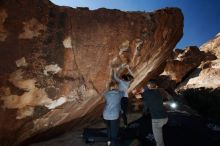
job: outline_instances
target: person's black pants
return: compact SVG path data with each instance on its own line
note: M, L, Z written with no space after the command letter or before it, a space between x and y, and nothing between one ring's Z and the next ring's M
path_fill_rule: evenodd
M119 128L119 119L115 119L117 120L105 120L107 127L107 128L108 141L111 141L111 146L116 146L117 144L117 140Z
M123 120L124 124L125 125L129 124L127 122L127 114L128 102L128 98L126 97L122 97L121 102L121 108L122 112L123 112L121 116Z

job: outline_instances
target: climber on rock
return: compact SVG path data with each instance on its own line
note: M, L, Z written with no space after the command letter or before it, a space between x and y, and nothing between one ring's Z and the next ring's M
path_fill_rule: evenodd
M129 87L131 82L134 78L133 79L133 74L128 65L127 66L126 64L125 69L126 67L129 73L127 74L123 74L121 77L121 79L117 76L116 69L113 69L113 79L118 82L119 86L119 90L123 92L123 98L121 100L121 105L122 115L121 115L125 126L127 126L128 122L127 124L127 117L126 113L127 115L128 99L128 91L127 91Z
M105 107L103 113L103 117L106 123L107 127L107 132L108 138L107 145L110 146L116 146L117 144L117 139L119 128L120 123L119 122L119 118L121 107L120 105L121 99L123 96L123 92L119 91L118 88L118 83L116 82L111 81L109 84L108 91L104 93L105 101Z

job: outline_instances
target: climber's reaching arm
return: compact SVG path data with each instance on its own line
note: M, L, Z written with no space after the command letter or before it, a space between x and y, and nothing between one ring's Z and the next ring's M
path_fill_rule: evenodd
M121 79L118 77L115 69L113 69L113 76L114 80L118 81L116 82L121 82Z
M133 76L134 77L133 73L130 68L129 65L124 66L128 69L129 74Z

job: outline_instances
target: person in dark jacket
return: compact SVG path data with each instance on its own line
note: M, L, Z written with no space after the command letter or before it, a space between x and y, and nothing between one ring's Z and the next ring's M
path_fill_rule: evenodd
M168 122L168 118L167 114L163 105L163 100L158 88L157 87L156 83L152 80L148 82L147 87L143 88L140 89L139 92L135 91L132 92L135 94L141 94L142 99L143 97L144 106L149 109L152 119L152 127L153 133L156 143L157 146L164 146L163 134L162 127Z
M104 94L105 101L105 105L103 113L103 117L106 123L107 127L108 142L107 143L108 146L116 146L117 144L117 139L119 128L120 123L119 122L119 116L121 109L120 103L123 96L123 92L119 91L118 88L118 84L115 82L110 82L109 86L109 90Z

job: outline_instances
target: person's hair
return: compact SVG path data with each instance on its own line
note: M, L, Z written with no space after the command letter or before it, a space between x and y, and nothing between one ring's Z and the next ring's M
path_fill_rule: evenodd
M118 83L113 81L111 81L108 86L109 88L109 90L118 89Z
M130 81L134 79L134 77L132 75L128 74L123 74L121 77L122 79L126 81Z
M155 80L154 79L150 79L147 83L149 85L154 88L157 88L158 86Z

